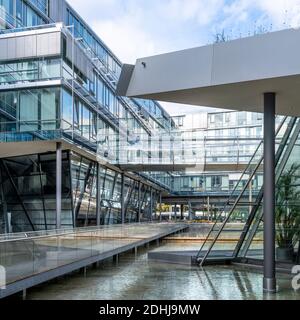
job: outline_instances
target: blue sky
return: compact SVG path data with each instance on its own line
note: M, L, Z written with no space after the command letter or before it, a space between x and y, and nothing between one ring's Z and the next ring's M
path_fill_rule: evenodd
M300 26L300 0L67 0L74 7L104 41L123 62L134 63L137 58L204 45L213 42L216 34L224 31L226 36L230 39L247 36L264 29L268 31ZM171 104L163 104L170 113L177 114L181 112L182 106ZM185 107L186 112L200 111L198 107Z

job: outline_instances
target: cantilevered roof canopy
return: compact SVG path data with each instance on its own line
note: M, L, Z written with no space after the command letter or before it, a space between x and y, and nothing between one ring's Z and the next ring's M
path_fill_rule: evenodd
M138 59L135 66L129 65L124 65L118 86L118 95L164 101L237 110L263 112L263 92L273 92L277 93L276 106L277 114L300 116L300 29L290 29L280 31L206 46L144 58Z

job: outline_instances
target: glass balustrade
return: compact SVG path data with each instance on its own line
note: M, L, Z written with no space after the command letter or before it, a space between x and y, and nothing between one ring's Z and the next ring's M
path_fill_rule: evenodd
M142 241L149 239L176 232L178 230L182 229L183 225L170 223L156 224L149 223L145 224L114 225L88 228L54 230L14 234L0 235L0 264L5 268L7 285L20 280L65 266L88 258L97 257L102 260L101 255L113 256L115 250L125 251L136 246L140 245Z

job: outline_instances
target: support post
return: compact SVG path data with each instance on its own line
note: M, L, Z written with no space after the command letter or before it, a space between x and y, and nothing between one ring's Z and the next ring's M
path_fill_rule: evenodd
M125 193L124 195L125 191L125 180L124 173L122 173L121 178L121 223L124 224L125 224Z
M207 211L208 221L212 220L211 219L210 212L210 198L208 195L207 200Z
M62 143L57 141L56 146L56 229L60 229L61 227L61 214L62 184Z
M184 220L184 204L181 204L180 208L181 210L181 220Z
M153 190L151 186L150 191L150 220L152 223L153 219Z
M253 199L252 188L252 178L249 184L249 215L251 214L252 210L252 203ZM251 175L251 171L249 174Z
M101 222L101 184L100 165L98 162L97 167L97 198L96 221L96 225L99 226L100 226Z
M5 224L5 231L6 233L10 233L12 232L11 223L11 215L7 210L7 204L6 199L4 193L3 186L3 182L1 168L0 166L0 179L1 177L0 183L1 197L3 212L3 216Z
M22 300L26 300L27 298L27 289L23 289L22 292Z
M188 202L189 212L189 219L191 222L192 218L192 214L191 201Z
M175 214L175 222L177 222L177 204L176 202L174 210Z
M138 220L137 218L138 222L139 224L141 220L141 203L142 205L141 200L141 181L139 181L138 186Z
M160 191L159 200L159 212L160 216L159 221L162 222L162 194Z
M265 93L264 96L264 271L263 288L265 292L273 293L276 292L276 282L275 259L275 111L276 97L275 93Z

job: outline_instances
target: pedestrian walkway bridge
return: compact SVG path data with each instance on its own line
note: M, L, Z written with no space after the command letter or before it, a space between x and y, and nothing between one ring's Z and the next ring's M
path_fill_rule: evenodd
M115 256L117 259L119 254L132 250L136 252L138 247L146 245L154 241L158 241L167 236L189 228L187 224L162 223L147 223L143 224L115 225L87 228L45 231L26 233L4 235L0 237L0 262L2 274L0 275L0 299L63 275ZM6 287L1 288L6 283Z

